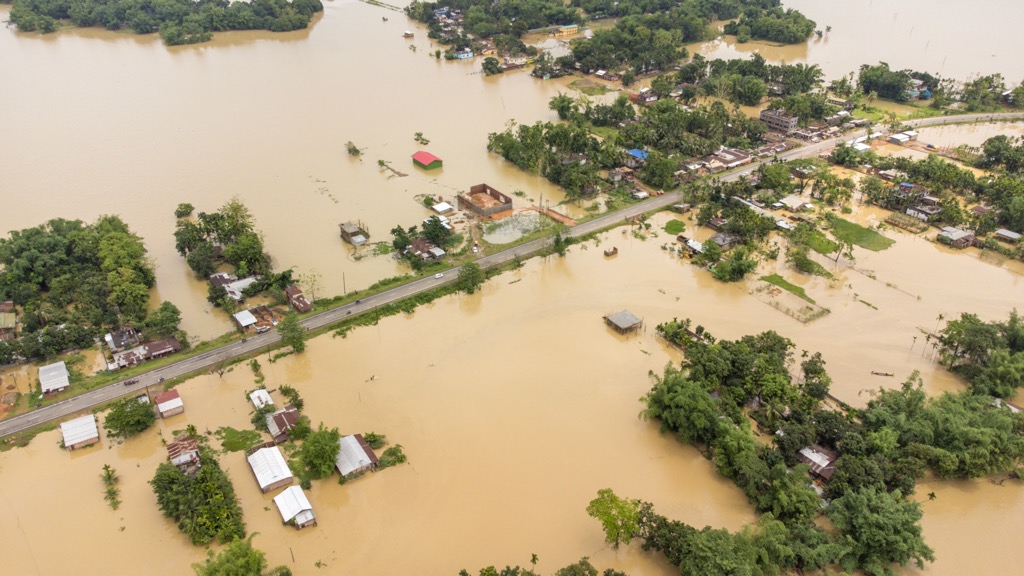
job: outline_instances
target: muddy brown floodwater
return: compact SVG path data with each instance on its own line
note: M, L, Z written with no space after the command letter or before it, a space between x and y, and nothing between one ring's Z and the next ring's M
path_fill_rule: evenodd
M451 574L488 564L525 564L535 552L545 574L586 554L598 564L642 575L675 573L660 559L629 546L613 552L584 508L600 487L653 502L661 513L694 524L737 529L755 517L745 497L696 452L638 418L649 372L680 358L654 336L654 324L688 316L722 339L775 329L805 350L822 350L835 381L833 393L854 405L866 403L865 389L895 385L918 369L932 394L964 386L938 366L923 337L945 318L970 310L987 320L1002 319L1020 300L1022 267L972 250L953 252L924 238L887 230L898 242L882 253L856 249L856 269L820 258L838 280L808 279L773 261L761 267L802 286L829 314L805 325L758 299L760 280L724 286L661 247L675 242L665 232L644 242L615 229L598 246L573 247L568 257L528 261L522 269L491 279L480 294L453 296L338 339L321 335L304 354L262 364L269 388L291 384L305 396L308 416L347 433L375 431L404 446L411 463L340 486L332 480L317 482L309 493L320 526L298 532L281 525L270 497L259 493L240 452L223 455L260 549L298 574ZM286 34L232 33L200 46L166 49L157 38L80 29L40 37L0 29L0 143L4 144L0 232L32 226L54 217L86 219L117 212L144 237L157 266L159 293L183 309L185 329L203 339L230 330L226 316L207 309L205 284L194 280L173 248L173 208L181 201L211 211L236 194L251 207L278 267L322 274L321 295L357 289L402 271L387 257L355 261L336 235L338 221L361 218L378 241L396 224L412 226L428 214L413 198L428 193L448 197L481 181L549 204L564 197L548 182L513 169L485 151L484 137L514 119L524 122L554 118L546 103L570 81L541 82L521 72L483 79L477 62L433 62L424 31L396 13L347 0L332 2L310 30ZM251 371L244 364L221 376L198 377L179 387L188 411L121 445L108 442L73 454L57 449L57 432L43 433L26 448L0 454L0 532L6 573L31 575L128 573L178 576L203 557L159 512L147 481L165 456L161 442L191 423L201 430L249 426ZM876 60L963 77L993 65L1014 83L1021 63L990 47L1021 11L1019 3L988 1L1006 16L993 19L975 5L948 34L949 0L903 1L895 18L885 2L789 2L833 31L792 59L820 63L830 76ZM979 481L922 484L925 535L938 553L929 575L1010 572L1014 536L1024 528L1024 497L1019 487ZM607 330L600 316L625 308L646 319L645 333L626 339ZM446 166L424 173L410 166L414 132L423 132ZM108 509L99 475L103 464L112 464L121 476L122 507ZM885 213L857 204L850 219L876 225ZM392 179L377 169L377 160L388 160L409 177ZM25 386L31 372L6 373L4 385ZM361 160L346 155L346 140L365 150ZM870 370L895 372L895 378L872 378ZM602 257L609 244L620 248L616 258ZM405 28L417 31L412 42L400 37ZM938 47L955 36L957 50ZM889 41L897 29L910 38Z
M859 70L860 65L887 62L895 69L909 68L963 81L979 75L1002 73L1008 85L1014 86L1024 80L1024 64L1016 55L1019 22L1024 18L1024 5L1014 0L977 0L967 4L960 0L902 0L895 2L884 0L783 0L783 7L797 9L814 21L823 33L822 39L814 36L805 44L778 46L757 42L738 44L731 35L694 49L710 58L747 57L756 51L770 61L803 62L819 65L830 80Z

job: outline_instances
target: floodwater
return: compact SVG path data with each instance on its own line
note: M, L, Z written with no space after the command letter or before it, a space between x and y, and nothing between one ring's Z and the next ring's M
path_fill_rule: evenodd
M330 480L317 482L309 495L321 524L298 533L281 525L270 498L259 493L239 452L222 456L246 511L246 520L272 565L288 564L297 575L318 574L317 561L333 574L451 573L488 564L525 564L535 552L545 573L582 557L635 574L670 574L676 571L634 546L612 551L584 509L600 487L651 501L663 514L694 524L737 529L755 517L745 498L699 455L638 418L648 373L680 358L654 336L653 326L672 317L689 317L722 339L775 329L802 349L822 351L834 380L833 394L857 406L868 401L862 390L894 386L918 369L932 394L963 387L939 366L924 336L945 318L972 311L987 320L1004 319L1024 288L1019 264L994 261L974 250L952 251L921 237L887 229L897 244L880 254L855 248L856 268L819 259L838 279L802 278L781 262L765 263L747 283L724 285L662 248L675 240L663 231L645 241L614 229L600 243L572 248L567 258L536 259L491 281L475 296L452 296L339 339L323 336L311 341L307 353L272 363L260 357L269 388L290 383L304 395L307 415L347 433L376 431L403 445L411 463L340 486ZM375 240L386 240L393 225L414 225L429 214L414 198L425 193L449 197L483 181L511 195L516 190L547 205L563 197L551 184L510 167L485 150L485 136L513 119L525 122L555 118L546 103L573 79L542 82L521 71L484 79L476 62L430 62L426 34L399 14L346 0L330 3L311 30L285 34L232 33L200 46L167 49L155 38L88 30L37 36L0 30L0 86L5 208L0 214L0 231L29 227L54 217L90 219L117 212L143 236L157 264L159 293L182 308L185 330L204 338L231 330L225 314L207 309L205 284L194 280L173 247L173 208L183 200L212 211L236 194L250 206L278 267L322 274L321 296L359 289L402 270L388 257L353 259L335 232L340 221L363 220ZM16 574L101 573L180 574L204 555L160 515L147 482L165 455L161 443L191 422L201 430L248 427L252 373L243 364L222 376L198 377L180 386L187 412L124 444L104 443L74 454L57 449L57 432L42 434L28 447L0 454L0 538L10 570ZM929 483L918 496L935 491L938 499L925 503L924 533L938 552L929 574L992 573L1009 566L996 551L1011 549L1024 521L1024 498L1016 485L983 482ZM862 20L885 9L882 2L848 4L861 8L856 18L839 18L845 4L791 2L833 31L806 53L829 73L840 53L846 70L880 58L902 68L914 45L903 41L898 55L882 39L888 23ZM830 313L805 325L750 294L762 285L755 277L776 271L805 290ZM643 335L620 338L602 325L601 316L626 307L647 321ZM415 132L422 132L446 166L428 174L411 166ZM122 508L108 509L98 473L107 462L121 474ZM927 24L945 0L918 6L922 19L912 37L944 28ZM957 37L981 47L999 34L965 25ZM872 225L884 219L883 211L855 203L851 219ZM103 569L86 560L115 541L119 549ZM408 177L387 177L376 161L387 160ZM983 298L971 298L963 279L987 289ZM1020 63L993 57L1009 78ZM346 140L365 150L361 160L345 154ZM856 51L839 39L858 33ZM687 235L707 237L687 219ZM871 370L895 372L895 378L871 377ZM619 255L605 259L602 249L617 246ZM416 29L413 41L400 38L404 29ZM949 54L951 68L965 53ZM670 217L654 217L655 231Z
M981 75L1002 73L1008 85L1018 85L1024 78L1024 63L1014 56L1018 33L1017 24L1024 16L1024 5L1013 0L980 0L971 3L968 10L960 0L902 0L895 2L884 0L784 0L783 7L799 10L816 23L823 34L822 38L813 35L806 44L779 46L758 42L737 44L731 35L690 49L711 58L747 57L756 51L770 61L791 63L804 62L819 65L829 80L858 71L861 65L887 62L895 69L909 68L963 81Z
M193 203L199 211L212 211L237 194L251 209L278 270L293 267L298 275L317 273L322 277L319 296L363 289L379 279L405 272L390 256L354 260L337 233L340 221L362 220L374 241L389 241L392 227L415 225L431 214L414 197L427 193L448 199L482 181L510 194L521 189L549 204L561 201L565 194L542 178L524 173L486 151L486 133L503 130L508 121L530 122L556 118L546 103L572 79L537 81L524 70L488 79L479 74L479 62L434 61L426 34L403 15L351 0L330 3L311 29L290 33L243 32L219 34L212 43L167 49L157 37L93 30L70 30L43 36L0 29L0 87L5 209L0 212L0 232L33 226L55 217L93 220L101 214L118 213L143 239L158 268L154 300L169 298L183 311L183 329L205 340L233 329L228 317L206 303L206 284L195 279L173 247L174 209L180 201ZM422 147L445 159L444 169L426 172L412 166L410 156ZM379 169L377 160L386 160L408 177L393 177ZM364 151L360 159L350 157L344 148L350 140ZM426 147L413 141L416 131L431 141ZM405 29L418 30L413 41L400 37ZM0 20L6 19L9 6L0 7Z
M1004 135L1014 138L1024 136L1024 123L1015 122L1009 123L963 124L920 128L918 141L940 147L956 147L962 145L979 147L989 138L999 135Z
M399 574L414 571L445 574L489 564L525 563L536 552L545 573L587 554L599 565L638 574L672 574L672 568L634 546L615 551L605 546L598 523L585 515L585 506L600 487L653 502L659 511L692 524L738 528L755 517L745 498L693 449L659 433L655 423L639 420L639 398L651 385L645 375L681 358L654 335L654 324L676 317L689 317L723 339L773 329L794 340L798 349L822 350L835 381L834 394L857 405L867 401L860 390L895 385L913 370L921 370L930 393L962 386L938 366L918 329L934 330L937 316L969 309L987 319L1002 318L1020 296L1021 276L965 253L948 251L923 239L898 233L896 245L883 253L856 252L860 273L838 266L838 281L802 280L780 263L765 263L759 273L775 271L800 284L831 314L804 325L748 294L760 281L725 286L661 247L675 241L663 232L642 241L618 228L560 258L537 259L487 282L479 294L448 296L407 316L390 317L338 339L326 334L311 341L307 352L272 363L259 356L269 389L289 383L306 399L306 414L346 433L375 431L404 446L410 463L339 486L331 479L315 483L310 495L320 525L300 532L281 525L270 497L259 493L240 452L222 455L245 510L248 527L272 564L288 564L297 575L315 574L318 560L335 573ZM247 428L251 408L243 393L254 385L250 368L242 363L223 375L198 377L180 386L187 412L124 444L103 444L72 454L57 449L57 432L42 434L29 447L0 454L0 495L7 510L0 517L0 535L9 561L19 574L53 574L81 568L81 558L108 542L118 542L115 568L126 573L175 574L202 557L159 512L146 482L165 455L160 442L190 423L203 431L226 425ZM940 557L928 574L956 574L979 561L970 538L954 537L963 514L986 527L986 546L1010 546L1023 521L1024 499L1015 484L991 488L982 482L927 484L920 494L936 491L938 500L925 503L925 529ZM646 320L644 333L622 338L603 325L600 316L625 308ZM98 473L107 462L121 473L122 507L116 512L106 508ZM956 287L956 275L967 275L990 289L984 301L966 303ZM60 555L46 554L56 524L75 536ZM851 217L865 223L882 214L860 205ZM896 371L896 378L872 377L871 369ZM659 230L670 215L655 216L652 230ZM616 257L602 256L610 245L620 249ZM687 233L704 233L687 220Z

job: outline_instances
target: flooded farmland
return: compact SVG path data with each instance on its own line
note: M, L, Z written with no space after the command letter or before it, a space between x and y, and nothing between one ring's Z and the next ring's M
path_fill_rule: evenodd
M452 574L490 564L526 564L535 552L544 574L586 555L597 565L641 575L670 575L676 570L633 545L612 551L584 507L600 487L651 501L663 514L693 524L737 529L755 517L745 497L696 452L638 418L649 372L680 358L653 335L656 323L688 316L722 339L775 329L802 349L822 351L834 381L833 394L857 406L866 402L865 389L896 385L917 369L931 394L963 387L939 366L924 337L945 317L973 311L986 320L1003 319L1024 292L1020 263L998 261L976 250L952 251L923 237L887 230L897 243L882 253L855 249L855 267L818 258L838 279L803 278L780 262L761 266L804 288L828 314L805 325L755 297L760 281L724 286L661 247L675 241L663 232L643 242L618 228L562 258L535 260L488 282L480 294L453 296L340 338L318 337L303 355L262 362L269 389L289 383L303 393L308 416L347 433L375 431L404 446L411 462L340 486L331 479L314 483L309 495L320 525L298 532L281 525L270 495L260 494L241 453L222 454L259 549L297 574ZM40 37L0 29L0 139L5 145L0 228L6 232L57 217L89 219L117 212L143 236L157 264L158 294L182 308L187 331L204 339L232 329L225 315L209 310L205 284L195 281L173 247L173 208L185 200L211 211L236 194L251 207L278 267L322 274L324 295L357 289L402 271L389 257L355 260L337 236L337 223L359 218L378 241L395 225L412 226L428 214L414 199L424 193L448 197L481 181L507 192L557 203L562 193L543 179L524 174L485 152L485 137L513 119L523 122L554 118L546 103L572 79L542 82L520 72L484 79L476 62L435 62L424 32L400 15L350 0L331 2L311 29L287 34L229 33L205 45L168 49L156 38L78 29ZM251 370L239 364L230 372L196 378L179 387L187 410L123 445L108 441L74 454L59 450L55 431L40 435L26 448L0 454L0 535L11 574L182 574L203 557L159 511L147 481L166 456L161 442L191 423L201 431L249 427ZM962 77L994 67L1014 83L1023 72L1006 49L981 58L1001 36L998 27L962 26L955 51L938 49L950 0L904 1L895 17L889 2L787 2L833 30L808 46L767 58L819 63L830 77L876 60ZM1012 572L1008 550L1024 525L1024 497L1018 485L971 481L921 483L924 532L938 559L924 573L939 575ZM601 316L626 308L646 320L645 332L629 339L618 336L602 325ZM416 131L432 141L426 148L445 159L444 169L425 173L410 165ZM99 474L104 463L118 469L123 505L115 512L105 504ZM873 226L885 218L883 211L855 204L851 219ZM896 54L883 40L886 31L911 35ZM1013 23L1021 5L989 0ZM387 160L408 177L389 177L376 164ZM347 140L364 150L360 160L344 153ZM32 372L20 369L12 384L23 388ZM894 372L894 378L871 377L871 370ZM612 244L620 250L614 259L601 255ZM400 38L404 29L417 30L412 41Z

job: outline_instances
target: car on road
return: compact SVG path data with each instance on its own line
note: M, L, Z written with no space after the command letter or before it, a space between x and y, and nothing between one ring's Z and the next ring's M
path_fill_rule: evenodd
M440 279L444 277L443 273L438 273L434 275L435 280L436 279Z

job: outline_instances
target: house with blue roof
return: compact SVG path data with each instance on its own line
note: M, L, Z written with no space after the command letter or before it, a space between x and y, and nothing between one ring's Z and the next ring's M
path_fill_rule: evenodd
M647 159L649 155L647 152L639 149L632 149L627 151L626 165L631 168L636 169L641 167Z

